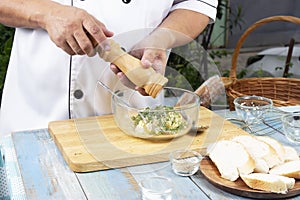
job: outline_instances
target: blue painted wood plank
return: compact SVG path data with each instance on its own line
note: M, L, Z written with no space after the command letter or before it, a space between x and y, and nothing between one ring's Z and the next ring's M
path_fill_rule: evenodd
M88 199L115 200L129 200L140 199L139 192L133 180L130 179L130 176L128 176L126 168L121 169L114 169L95 172L85 173L78 173L77 175L80 182L83 188Z
M26 193L28 199L38 199L36 200L45 199L84 199L86 198L74 173L69 169L60 153L46 129L36 130L25 132L18 132L13 134L13 140L19 165Z
M160 163L156 163L147 165L128 167L128 171L129 171L131 175L137 183L141 182L144 179L146 179L153 176L161 176L169 178L174 184L173 192L172 197L174 200L189 199L202 199L200 200L210 199L192 180L190 177L184 177L177 175L172 171L170 162L164 162Z
M136 166L119 169L101 171L97 172L87 173L78 173L78 178L86 194L88 199L101 199L108 200L115 199L130 200L141 199L141 191L139 187L139 182L152 176L162 176L170 178L174 183L174 187L173 200L190 199L209 199L203 191L196 185L193 182L189 177L181 177L176 175L172 172L170 164L167 162L162 163L158 163Z
M211 184L204 176L201 172L200 170L198 173L197 173L193 176L191 178L194 182L194 183L198 185L199 188L208 196L212 199L237 200L249 199L250 198L245 198L229 193L218 188Z

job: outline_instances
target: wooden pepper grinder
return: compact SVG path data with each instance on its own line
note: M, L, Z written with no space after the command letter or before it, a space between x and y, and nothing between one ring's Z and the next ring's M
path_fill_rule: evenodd
M152 68L146 68L142 67L141 61L127 53L122 50L119 44L109 38L108 41L110 44L110 50L104 51L99 45L95 48L101 58L108 62L115 64L128 78L132 82L139 87L144 88L146 93L154 98L155 98L160 91L161 91L168 81L168 79L161 74L157 72Z

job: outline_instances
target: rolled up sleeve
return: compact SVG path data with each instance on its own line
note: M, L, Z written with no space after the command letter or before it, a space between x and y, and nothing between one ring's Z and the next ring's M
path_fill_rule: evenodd
M171 9L171 11L178 9L185 9L190 10L201 13L209 17L210 19L210 23L212 23L214 22L216 18L217 10L218 0L175 0Z

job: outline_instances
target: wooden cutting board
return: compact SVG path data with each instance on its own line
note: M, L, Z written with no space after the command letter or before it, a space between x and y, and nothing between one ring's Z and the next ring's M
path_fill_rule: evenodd
M234 136L244 134L248 134L235 125L209 110L201 106L198 125L207 125L210 127L202 133L190 133L181 137L170 140L161 141L140 139L127 135L119 129L115 123L112 115L66 120L50 122L48 128L50 133L70 168L76 172L85 172L109 169L164 161L169 160L169 153L175 150L182 149L192 149L203 153L208 145L220 139L229 139Z

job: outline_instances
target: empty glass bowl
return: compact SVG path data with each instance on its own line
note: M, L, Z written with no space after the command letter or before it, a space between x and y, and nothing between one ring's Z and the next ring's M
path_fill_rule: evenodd
M296 143L300 143L300 113L291 113L289 114L283 115L281 119L282 119L282 123L284 132L287 139L292 142Z
M271 99L260 96L242 96L244 97L239 97L235 99L234 98L234 103L236 112L239 119L244 121L247 125L251 124L260 123L263 115L265 113L273 106L273 103Z
M155 176L153 177L148 177L142 180L139 184L140 187L142 192L142 200L172 200L173 184L170 178L159 176Z
M119 91L112 97L113 113L115 121L119 128L126 134L136 137L148 139L170 139L181 136L189 132L194 127L197 125L200 106L200 99L198 95L193 92L184 89L169 87L165 87L158 96L154 99L151 97L142 96L139 92L129 89Z

